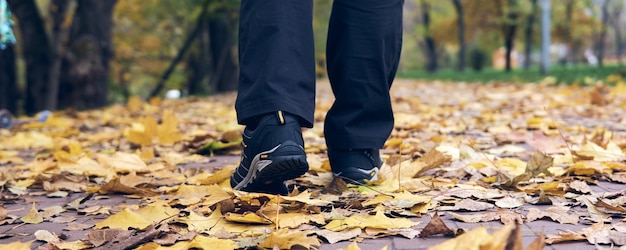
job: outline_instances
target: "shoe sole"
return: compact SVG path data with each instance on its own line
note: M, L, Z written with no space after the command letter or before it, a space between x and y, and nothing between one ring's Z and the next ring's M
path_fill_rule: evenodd
M281 182L299 177L308 171L308 164L306 160L306 154L301 146L293 142L285 142L287 143L280 144L270 150L259 153L253 159L248 173L244 179L233 188L236 190L242 190L249 186L253 186L260 183L267 184L274 182Z

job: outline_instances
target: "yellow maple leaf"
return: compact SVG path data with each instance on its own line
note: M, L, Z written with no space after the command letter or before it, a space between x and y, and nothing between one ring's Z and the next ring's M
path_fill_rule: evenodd
M140 123L135 123L131 124L131 128L125 133L128 140L133 143L143 146L148 146L153 144L157 134L157 129L158 125L156 120L151 116L145 116Z
M98 154L97 157L98 162L104 166L113 169L117 172L123 173L136 172L148 172L152 170L146 164L138 155L130 153L118 152L112 155Z
M314 222L318 224L325 224L325 219L323 214L315 214L293 213L280 213L278 216L278 224L279 228L296 228L301 225L306 224L310 222ZM276 218L269 217L273 220Z
M36 208L35 203L33 203L30 210L21 218L21 221L28 224L38 224L42 222L43 222L44 219L43 218Z
M341 248L341 250L361 250L361 249L358 245L356 241L353 241L351 244L344 248Z
M170 145L181 140L182 136L178 129L178 120L174 114L172 110L165 110L163 113L162 123L158 126L157 131L157 135L159 142L159 144L164 145Z
M289 197L282 196L280 197L282 200L291 201L295 201L307 204L309 205L320 206L326 205L330 203L329 201L326 201L318 199L313 199L311 198L311 194L308 189L303 192L295 196Z
M430 250L438 250L461 249L495 249L489 246L498 245L502 241L507 239L505 238L496 239L488 233L485 227L480 226L453 239L444 242L435 246L427 248Z
M153 222L153 220L147 218L138 213L134 212L128 208L125 209L101 221L95 223L95 228L100 229L108 227L109 228L118 228L128 230L126 229L133 228L143 230L149 227Z
M225 221L233 222L251 224L265 224L267 225L272 224L272 221L267 218L263 217L260 216L255 213L249 212L245 212L244 214L228 213L224 216Z
M23 242L15 241L17 242L13 242L6 244L0 244L0 248L4 249L19 250L29 250L31 249L31 245L33 241Z
M162 246L154 249L162 250L160 249L167 250L181 250L194 249L213 250L211 249L228 250L237 249L239 248L235 242L235 241L227 239L220 239L213 237L208 237L200 235L196 235L193 240L180 242L168 247L164 247Z
M315 237L307 236L308 232L295 230L296 231L290 231L287 229L281 229L271 233L266 239L266 240L259 245L260 248L269 249L277 248L280 249L291 249L295 246L301 246L307 249L311 249L315 246L319 246L320 244L319 240Z
M358 214L349 217L344 219L339 219L333 220L323 227L333 231L341 231L350 228L378 228L382 229L401 228L408 228L419 224L419 222L414 222L408 219L404 218L390 218L384 215L384 212L379 211L373 216L366 216Z
M179 214L180 210L173 208L164 201L159 201L148 205L137 210L136 212L146 218L148 218L155 222L158 222L163 220L174 216Z

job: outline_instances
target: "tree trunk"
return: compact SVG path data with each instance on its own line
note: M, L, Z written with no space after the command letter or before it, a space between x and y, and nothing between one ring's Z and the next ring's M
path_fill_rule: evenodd
M112 29L113 25L112 14L117 0L77 0L77 7L70 33L70 43L63 62L59 93L59 106L64 107L70 107L80 109L98 108L107 105L108 82L109 62L113 55L112 46Z
M26 96L24 110L28 115L49 108L48 105L49 78L51 59L51 53L50 45L41 16L34 0L8 0L9 6L17 17L21 34L21 43L23 50L23 56L26 63Z
M66 16L71 6L70 0L52 0L53 8L50 8L50 15L52 18L52 35L51 33L52 42L51 46L52 50L51 54L50 77L48 85L50 88L47 99L48 103L46 105L48 108L53 110L57 108L59 92L59 79L61 76L61 64L64 45L63 43L67 38L69 31L69 27L65 24Z
M517 10L513 9L516 8L514 0L509 0L509 9L506 17L504 31L505 36L506 62L506 66L505 70L508 72L511 71L512 67L511 55L514 48L514 44L517 26L517 15L518 17Z
M465 57L466 53L465 32L465 26L463 9L462 5L461 0L452 0L454 6L457 14L458 36L459 41L458 62L458 71L464 71L466 65L466 61Z
M436 72L438 67L437 58L436 47L434 39L430 34L429 30L430 26L430 5L426 0L422 0L421 3L422 19L422 23L424 30L424 44L427 56L428 61L426 66L426 70L430 72Z
M597 44L598 61L598 65L603 68L603 63L605 51L605 44L608 27L609 14L608 9L608 5L610 0L604 0L601 7L602 14L601 23L602 21L599 37Z
M14 47L13 45L9 45L5 48L0 50L0 93L2 93L2 97L0 99L0 109L7 109L13 113L17 115L17 104L18 96L16 74L16 59Z
M238 83L238 68L233 51L235 45L234 41L235 33L234 35L235 28L233 24L235 21L229 18L230 14L227 10L221 10L221 11L209 19L210 45L210 51L213 64L210 83L213 87L212 90L216 93L231 91L237 89Z
M566 3L565 29L564 35L564 39L565 43L569 45L567 49L572 49L573 47L572 22L575 0L567 0ZM567 64L567 57L563 59L562 64ZM575 55L574 56L574 60L570 59L571 63L575 63L576 62ZM570 50L567 52L571 54Z
M531 13L528 15L527 20L527 25L525 31L525 44L524 65L524 69L527 70L530 68L531 61L532 43L533 32L533 28L536 18L536 14L538 11L538 7L537 0L532 0L532 8Z
M624 47L622 39L622 31L623 27L620 26L619 22L616 21L614 25L613 26L615 34L616 44L616 53L618 61L619 64L623 64L624 62L622 58Z

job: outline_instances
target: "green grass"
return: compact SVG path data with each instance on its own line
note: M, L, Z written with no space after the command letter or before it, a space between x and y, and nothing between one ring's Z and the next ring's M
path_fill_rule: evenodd
M439 80L461 82L478 82L482 83L495 82L508 82L521 83L538 82L550 75L556 79L559 84L569 84L576 83L585 84L585 79L588 78L599 80L605 80L608 75L617 74L621 74L623 78L626 78L626 66L622 65L605 65L603 68L584 65L569 65L565 66L559 65L553 65L550 70L548 75L541 75L538 67L534 67L528 70L520 69L515 69L510 72L506 72L503 70L498 70L491 68L486 68L479 72L467 68L463 73L452 69L443 69L435 73L431 73L424 71L404 71L397 74L397 78L404 78L430 80Z

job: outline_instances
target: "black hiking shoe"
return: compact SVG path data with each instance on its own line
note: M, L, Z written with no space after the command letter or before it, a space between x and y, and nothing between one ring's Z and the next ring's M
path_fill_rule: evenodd
M346 150L328 149L328 155L330 163L334 176L343 178L347 183L360 185L365 184L365 181L372 181L377 180L379 170L383 163L380 157L379 149L348 149Z
M282 112L278 110L276 113L264 116L259 121L258 126L252 130L246 127L242 135L243 138L242 143L243 148L241 162L231 177L230 182L233 189L252 192L258 192L287 195L288 190L284 183L287 180L299 177L308 171L308 164L306 160L306 154L304 150L304 144L300 125L296 117Z

